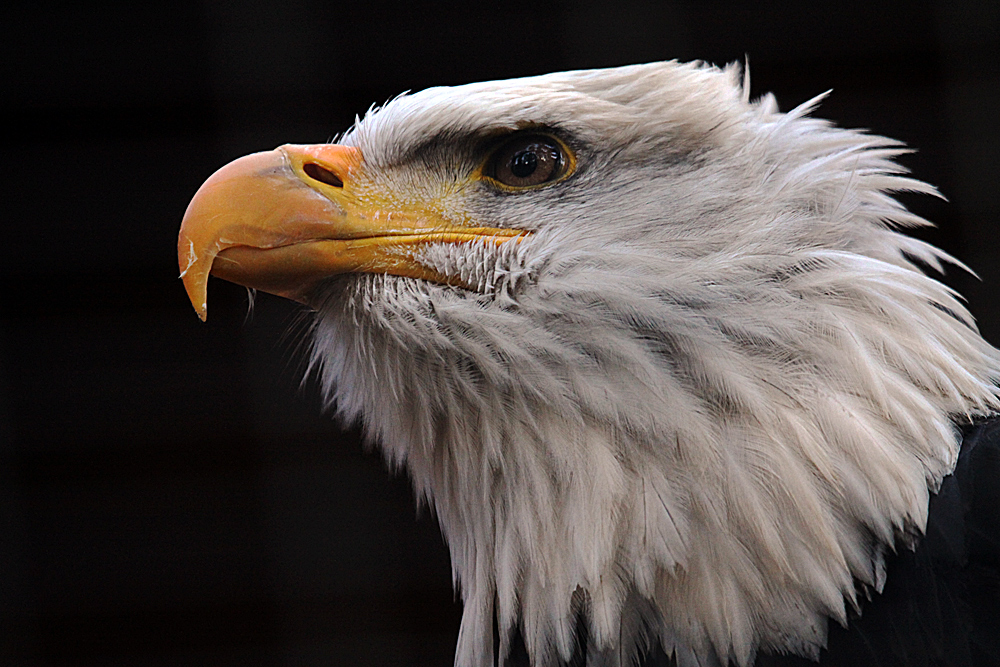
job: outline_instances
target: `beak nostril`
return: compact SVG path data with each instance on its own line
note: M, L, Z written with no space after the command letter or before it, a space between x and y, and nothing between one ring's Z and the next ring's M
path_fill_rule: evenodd
M343 187L344 183L340 177L330 170L315 163L307 163L302 167L305 174L311 178L334 187Z

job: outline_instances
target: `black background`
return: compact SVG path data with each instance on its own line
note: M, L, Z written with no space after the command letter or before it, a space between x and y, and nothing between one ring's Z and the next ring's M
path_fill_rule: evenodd
M773 90L784 110L833 87L817 115L904 140L919 151L903 160L919 177L937 185L951 202L906 196L906 203L941 226L922 235L965 260L984 280L949 275L949 281L966 294L987 338L1000 342L996 224L1000 210L1000 3L945 0L902 2L512 2L500 3L289 2L31 3L7 1L0 10L0 93L3 115L0 293L0 664L22 666L119 665L450 665L461 610L451 594L449 562L432 515L418 519L405 475L388 476L380 459L322 415L317 389L302 377L302 308L262 294L248 316L246 290L213 280L208 324L199 323L176 276L175 236L187 201L210 172L236 156L290 142L315 144L348 127L356 114L403 91L438 85L663 59L750 60L754 95Z

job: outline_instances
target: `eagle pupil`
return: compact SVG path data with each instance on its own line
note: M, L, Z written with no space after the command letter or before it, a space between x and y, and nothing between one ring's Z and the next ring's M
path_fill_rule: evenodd
M538 167L538 157L534 151L527 149L518 152L513 156L510 167L511 174L519 178L526 178L532 175Z

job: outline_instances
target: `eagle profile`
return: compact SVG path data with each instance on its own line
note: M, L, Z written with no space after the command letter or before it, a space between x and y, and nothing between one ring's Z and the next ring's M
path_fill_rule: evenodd
M197 193L184 217L178 245L182 277L197 312L206 317L208 274L300 301L315 310L311 358L331 405L346 422L359 422L391 463L408 469L417 494L435 508L465 607L454 664L473 667L505 663L514 641L536 667L583 659L587 665L621 665L659 649L683 665L752 665L759 651L818 657L831 618L843 624L865 590L882 590L887 551L915 541L927 524L929 498L957 465L963 424L1000 411L1000 353L981 338L958 295L925 273L955 259L897 230L929 224L893 199L894 191L935 192L892 161L905 150L897 141L836 127L807 115L820 98L782 114L771 95L752 102L739 68L665 62L424 90L372 110L334 144L286 146L242 158L216 172Z

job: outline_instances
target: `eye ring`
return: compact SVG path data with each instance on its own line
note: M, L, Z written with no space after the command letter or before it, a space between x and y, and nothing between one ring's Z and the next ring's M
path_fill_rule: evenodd
M535 188L558 182L570 174L575 166L575 159L563 142L550 135L536 132L521 132L508 137L494 150L486 161L482 170L482 175L495 185L505 190L516 191Z

